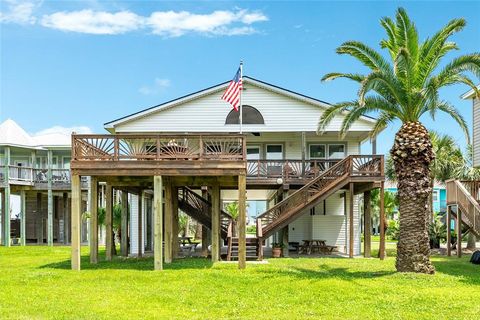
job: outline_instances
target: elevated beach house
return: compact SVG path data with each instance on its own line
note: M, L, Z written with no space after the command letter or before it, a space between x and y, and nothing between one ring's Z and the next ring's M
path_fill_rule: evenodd
M362 155L361 145L369 136L375 120L364 116L354 124L345 137L339 137L339 128L343 117L337 117L322 136L316 133L319 116L331 105L325 102L249 77L243 77L243 132L239 135L239 114L220 98L227 87L228 82L116 119L105 124L108 135L72 135L72 268L80 269L79 251L80 177L90 176L91 204L93 213L97 203L98 182L106 182L107 259L111 259L112 252L111 223L113 190L123 190L122 194L133 194L137 197L129 203L130 210L124 205L123 231L129 226L130 244L122 238L122 254L141 254L146 250L154 250L155 269L161 269L164 261L169 263L178 253L178 209L182 210L204 225L205 242L211 241L211 256L214 261L220 260L221 248L224 243L228 246L227 259L238 259L240 267L244 267L246 259L263 259L263 245L274 242L301 243L305 240L315 240L332 250L337 250L350 256L359 255L361 251L359 196L374 188L384 188L383 156L374 154ZM245 237L247 199L258 207L264 206L266 211L247 217L256 227L256 237ZM232 201L239 201L238 233L234 233L232 217L222 209L222 203ZM97 255L98 239L91 239L92 254ZM366 254L370 255L368 231ZM364 213L369 214L370 204L366 203ZM98 228L93 218L91 230Z
M447 217L448 225L452 225L452 218L462 223L455 223L457 242L461 244L462 239L467 233L480 238L480 181L468 181L450 180L446 182L447 192ZM473 166L477 168L480 167L480 97L476 93L473 89L461 95L461 99L472 100L473 118L473 137L472 141L473 149ZM450 243L451 236L451 228L447 228L447 254L450 255L452 250ZM456 250L459 257L462 255L462 250ZM477 89L480 89L480 85L477 85Z
M1 241L2 245L34 243L39 244L70 243L70 188L71 137L67 134L53 133L36 136L31 136L14 121L9 119L0 124L0 147ZM87 240L87 228L83 228L82 240ZM86 193L82 201L83 210L86 211ZM87 184L84 177L81 187L86 191ZM15 200L18 205L14 213L13 204Z

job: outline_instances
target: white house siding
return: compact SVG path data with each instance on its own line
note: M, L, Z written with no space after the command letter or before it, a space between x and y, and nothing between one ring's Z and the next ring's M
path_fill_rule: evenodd
M473 163L474 167L480 167L480 99L476 98L474 99L473 100Z
M325 240L328 245L333 245L337 246L339 251L346 253L348 252L349 239L348 238L349 225L345 215L343 191L339 191L325 200L325 211L323 202L316 206L314 216L308 210L289 225L289 242L299 242L308 238ZM354 240L355 238L354 254L359 256L361 247L361 239L360 218L358 201L360 201L357 195L354 200ZM347 208L346 212L348 213L348 196L347 194Z
M167 109L157 111L146 116L118 124L115 128L116 133L127 132L238 132L239 125L225 125L225 120L232 107L221 99L223 89L209 95L201 97ZM265 125L244 125L244 132L316 132L319 118L324 109L321 107L249 84L245 83L245 90L242 96L243 104L252 106L259 110L264 117ZM349 131L370 131L373 124L365 120L358 120ZM328 131L339 131L344 116L337 116L328 127Z
M277 133L266 132L258 136L247 136L247 145L251 145L260 146L262 156L260 157L265 159L266 145L271 144L282 144L284 149L284 159L301 159L302 155L302 142L301 133L287 132ZM306 157L308 160L309 145L317 143L334 144L346 144L346 155L359 154L360 152L360 143L359 139L353 137L346 139L341 139L337 136L339 135L329 136L310 134L306 136Z
M297 242L302 243L303 240L311 238L312 222L312 217L309 212L305 212L303 215L299 216L296 220L289 224L289 242Z
M138 203L138 195L133 194L129 194L130 222L130 255L138 255L138 216L139 212ZM145 242L145 226L143 223L142 231L143 235L143 239ZM143 247L142 249L142 255L144 252ZM142 213L142 221L144 215Z

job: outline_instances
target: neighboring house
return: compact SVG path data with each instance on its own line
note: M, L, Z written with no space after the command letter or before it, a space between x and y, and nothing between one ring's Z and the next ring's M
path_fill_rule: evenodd
M146 109L107 123L105 127L112 135L74 137L74 145L85 146L75 157L72 163L78 175L91 175L116 176L109 181L124 181L121 176L163 175L171 178L170 183L197 189L196 195L185 196L189 191L184 189L179 201L182 209L182 199L200 197L200 187L217 181L220 185L222 202L237 201L239 196L236 184L230 184L229 177L235 178L246 168L247 201L254 201L252 216L257 215L257 208L267 208L267 214L259 215L262 220L263 240L273 237L281 240L287 238L289 242L301 242L306 239L321 239L341 252L359 255L361 251L361 234L358 195L371 188L378 188L383 178L383 158L379 156L360 156L351 158L350 155L361 155L361 144L368 139L376 120L365 116L356 121L344 137L339 138L339 130L343 117L337 116L323 135L316 134L318 121L323 111L330 107L328 103L249 77L244 77L243 104L243 136L239 136L239 114L221 98L228 82ZM138 210L133 209L130 218L130 253L135 254L153 244L152 210L142 210L142 217L138 218ZM144 190L134 189L130 192L152 194L152 180L144 180ZM289 194L288 206L274 205ZM298 190L310 181L318 181L307 189ZM188 212L188 204L183 204L183 208ZM138 242L145 243L139 250ZM209 197L215 204L215 195ZM321 176L326 172L330 172L328 177ZM97 161L87 161L95 156ZM204 181L196 176L206 176ZM144 221L141 227L137 221ZM196 199L197 204L204 200Z
M446 189L445 185L441 183L435 183L433 190L432 199L432 203L434 212L436 212L445 213L447 208L446 201L447 200ZM393 193L397 193L397 188L396 183L395 183L388 181L385 184L385 191L388 191Z
M465 100L472 100L473 118L473 135L472 139L473 151L473 167L480 167L480 97L476 96L474 90L472 89L462 95L461 98ZM480 91L480 85L477 85L477 87Z
M0 181L2 222L1 235L3 245L10 245L10 238L19 239L22 244L29 243L50 243L70 243L70 177L71 139L70 135L58 134L47 134L39 136L31 136L16 123L9 119L0 124ZM20 197L20 217L11 216L11 204L14 199ZM86 227L82 239L86 240ZM84 206L86 211L86 202Z

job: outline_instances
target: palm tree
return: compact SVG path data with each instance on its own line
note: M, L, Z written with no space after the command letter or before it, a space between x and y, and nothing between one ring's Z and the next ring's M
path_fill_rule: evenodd
M430 131L429 134L433 150L434 158L430 165L430 184L433 189L435 182L443 183L447 180L452 179L460 179L465 170L465 161L463 153L452 137L446 134L442 134L435 131ZM386 175L389 180L396 181L395 168L394 169L393 157L388 157L386 163ZM432 222L434 215L432 201L433 203L432 192L429 196L429 201L428 205L430 214L428 218L428 223Z
M398 182L398 189L400 220L400 237L397 248L396 269L402 272L434 273L435 270L429 259L430 250L427 224L428 210L428 200L432 190L430 182L430 166L434 158L431 141L427 130L419 120L425 114L433 118L439 110L449 115L458 123L468 138L468 131L465 121L456 108L439 97L440 88L455 84L466 84L480 96L479 91L466 73L471 71L475 76L480 77L480 54L476 53L459 56L441 67L442 58L449 52L458 48L456 44L448 40L453 34L463 29L466 23L464 19L454 19L432 36L419 43L417 30L404 9L398 8L395 21L387 17L379 21L386 32L386 38L380 42L380 46L388 51L389 59L384 58L379 52L360 42L354 41L345 42L337 49L337 53L350 55L359 60L370 72L366 74L342 73L330 73L324 76L322 80L332 80L338 78L347 78L360 83L357 100L336 104L324 112L320 118L318 130L323 133L334 117L338 115L344 116L340 132L344 136L352 124L363 115L372 112L378 112L378 119L372 131L373 137L389 124L397 120L403 123L395 138L391 153Z

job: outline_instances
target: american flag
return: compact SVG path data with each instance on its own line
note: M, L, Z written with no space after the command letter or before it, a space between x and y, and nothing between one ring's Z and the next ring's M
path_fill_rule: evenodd
M241 91L243 87L242 83L241 70L240 68L239 68L231 82L230 81L229 85L221 98L221 99L226 101L227 102L232 105L235 110L238 111L240 101L240 97Z

